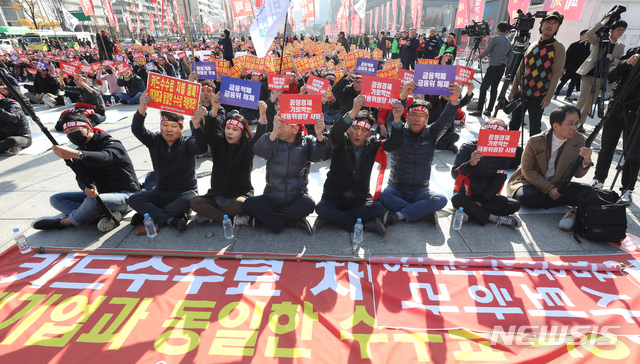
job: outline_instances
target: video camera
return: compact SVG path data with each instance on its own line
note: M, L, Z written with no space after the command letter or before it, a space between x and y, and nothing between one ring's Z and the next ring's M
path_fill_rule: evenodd
M608 13L604 15L602 21L608 17L609 19L605 25L596 32L596 35L601 38L603 34L608 34L610 30L614 23L620 20L622 13L626 12L626 7L619 5L615 5Z
M490 35L490 24L485 20L481 20L483 21L479 23L475 21L471 24L466 25L464 29L461 32L462 35L468 35L471 37L484 37Z
M534 28L535 22L535 18L544 18L548 12L544 11L537 11L533 16L530 12L525 14L521 9L517 9L518 16L515 21L511 28L512 30L523 31L528 31Z

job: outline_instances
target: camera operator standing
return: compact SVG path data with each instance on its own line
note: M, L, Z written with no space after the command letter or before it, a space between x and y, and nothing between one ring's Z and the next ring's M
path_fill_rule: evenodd
M597 34L599 30L609 23L610 17L606 17L603 21L596 24L587 32L587 39L594 46L589 56L575 73L581 75L580 95L576 106L581 112L579 132L584 132L583 126L590 108L591 108L594 94L594 89L597 97L600 89L601 79L601 75L596 73L596 63L603 60L598 59L601 44L608 44L608 47L602 53L612 67L616 65L624 53L625 44L617 41L624 33L627 27L627 22L620 20L613 22L611 26L609 38L611 42L606 42L607 35L602 33L600 38ZM595 80L595 90L593 87ZM604 38L605 42L601 42Z
M613 91L613 100L610 101L610 105L614 105L615 100L615 108L609 111L609 116L603 126L601 142L601 149L598 155L594 179L590 185L595 188L602 188L607 176L620 135L623 132L623 152L625 159L622 174L622 193L621 202L628 206L631 205L633 192L640 169L640 139L635 138L640 131L639 126L634 127L640 105L640 100L637 96L637 91L640 86L640 70L635 69L640 57L640 46L628 51L621 59L618 65L609 71L608 78L610 82L616 82Z
M520 94L522 103L514 112L509 126L509 130L519 130L523 115L521 108L529 112L530 126L530 137L541 132L541 120L544 109L549 105L558 81L562 75L562 71L565 61L565 46L555 38L564 16L557 11L552 11L545 16L541 22L540 27L541 38L530 46L525 53L524 72L524 80L522 80L522 64L518 67L508 99L511 103L515 99L516 93Z
M511 44L506 35L511 26L506 22L500 22L497 27L496 35L490 38L485 51L478 55L476 59L481 59L486 56L490 56L490 64L480 86L479 100L475 111L469 114L472 116L481 116L484 103L486 99L486 91L491 88L489 104L483 115L490 116L497 96L499 83L504 73L508 59L508 56L511 51Z

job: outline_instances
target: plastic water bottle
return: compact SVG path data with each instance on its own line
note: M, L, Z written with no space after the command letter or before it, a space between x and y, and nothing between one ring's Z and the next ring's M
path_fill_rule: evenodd
M111 96L110 102L111 106L115 105L116 101L115 103L115 99L114 96Z
M356 223L354 226L353 239L353 243L357 245L358 244L360 244L363 240L363 226L362 219L358 218Z
M31 248L24 235L18 228L14 228L13 230L14 236L14 238L19 249L21 253L25 254L30 252Z
M463 207L460 207L458 211L456 211L454 219L453 229L457 231L461 230L464 218Z
M224 215L223 220L223 224L224 234L226 239L233 239L234 237L234 232L232 223L228 216L229 215Z
M34 121L33 120L30 115L29 116L27 113L26 118L30 125L32 125Z
M67 96L64 97L64 102L65 106L71 105L71 101L69 97Z
M153 220L149 215L150 214L146 213L144 215L144 224L147 235L149 238L153 238L157 236L157 232L154 221Z

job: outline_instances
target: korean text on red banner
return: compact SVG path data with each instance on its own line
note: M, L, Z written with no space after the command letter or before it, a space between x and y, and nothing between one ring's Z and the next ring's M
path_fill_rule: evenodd
M288 81L290 76L288 75L278 75L273 73L269 73L268 76L268 89L270 90L281 91L285 91L289 90L289 83Z
M322 94L326 93L330 83L328 80L313 76L310 76L306 83L306 88L307 92L314 94Z
M468 67L458 65L456 69L456 75L455 79L457 84L464 85L470 85L473 81L473 77L475 73L475 69Z
M478 140L478 145L477 149L484 156L511 157L515 157L521 131L491 130L493 129L480 129Z
M387 109L393 109L393 104L397 101L400 94L401 86L401 81L380 77L363 75L362 78L362 86L361 93L367 100L364 106L368 106Z
M163 110L188 115L193 115L199 104L201 88L201 84L166 76L151 72L148 74L147 89L147 93L154 100L147 106Z
M284 94L279 95L280 113L280 117L288 124L315 124L316 121L323 118L322 109L322 95L316 95Z
M78 74L78 67L70 64L71 63L60 62L60 67L64 74L71 76L74 76Z

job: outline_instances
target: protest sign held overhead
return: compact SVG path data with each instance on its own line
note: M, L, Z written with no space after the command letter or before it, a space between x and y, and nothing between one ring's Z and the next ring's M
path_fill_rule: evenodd
M367 100L364 106L374 107L388 109L393 109L393 105L398 99L402 85L400 81L391 79L373 76L366 76L362 76L362 86L361 93Z
M223 76L221 80L220 88L220 92L219 92L221 104L231 105L253 109L258 109L257 104L259 100L260 94L261 83L253 81L231 78L233 77Z
M512 131L496 129L487 129L493 124L489 124L479 131L477 150L484 156L509 157L515 157L521 131Z
M282 91L289 91L289 75L279 75L272 73L268 73L268 86L269 90Z
M280 113L280 117L288 124L315 124L318 119L323 119L322 106L322 95L316 95L284 94L279 95Z
M468 67L458 65L456 69L456 75L455 79L456 83L460 84L461 85L470 85L473 81L473 77L475 73L475 69Z
M199 104L201 88L200 84L151 72L148 75L147 86L147 93L154 100L147 105L149 107L186 115L193 115Z
M358 57L356 63L355 70L356 74L375 76L378 68L379 61L366 58Z
M322 94L326 93L328 88L330 87L330 83L328 80L313 76L310 76L306 83L306 88L307 92L315 94Z
M199 79L208 79L215 80L217 79L216 66L216 62L195 62L198 76Z
M444 65L416 65L416 68L414 72L414 81L419 85L414 91L415 94L439 95L451 95L448 89L450 83L455 83L456 66Z

